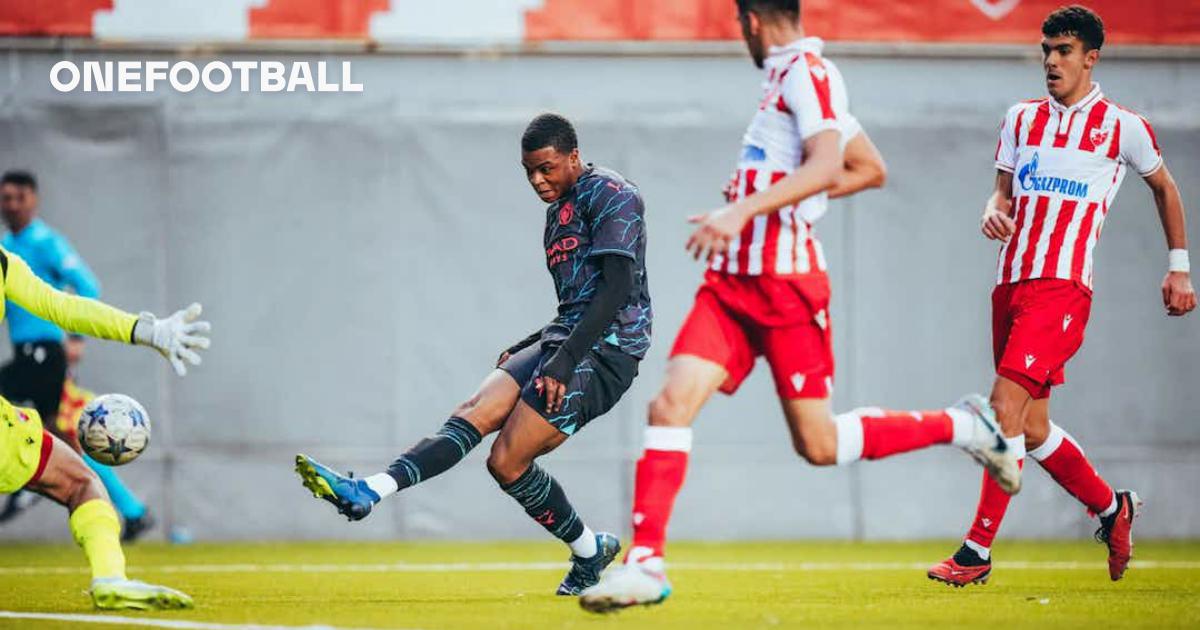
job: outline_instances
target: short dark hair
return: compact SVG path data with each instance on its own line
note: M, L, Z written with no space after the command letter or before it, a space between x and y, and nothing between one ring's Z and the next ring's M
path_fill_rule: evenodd
M543 113L534 118L525 129L521 141L522 152L529 152L535 151L551 146L561 153L567 154L579 147L576 132L571 122L561 115L553 113Z
M801 0L736 0L739 16L750 12L754 12L760 15L781 14L794 19L799 17L801 9Z
M27 187L36 192L38 187L36 177L32 172L25 170L7 170L0 179L0 185L7 184L11 184L23 187Z
M1085 50L1099 50L1103 45L1105 36L1103 23L1100 17L1090 9L1081 5L1063 6L1049 14L1042 25L1042 32L1045 37L1074 36L1081 40Z

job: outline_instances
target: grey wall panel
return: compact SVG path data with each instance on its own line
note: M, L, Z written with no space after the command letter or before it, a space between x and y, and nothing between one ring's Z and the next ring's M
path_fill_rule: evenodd
M0 81L0 167L30 166L42 175L45 216L74 240L118 305L163 312L200 299L217 329L204 365L180 381L152 353L96 342L80 376L96 390L129 392L147 404L156 422L154 447L126 473L170 524L187 526L203 539L533 538L543 536L486 473L487 440L461 466L383 506L366 522L349 525L298 487L290 458L301 450L361 473L375 471L440 424L486 375L499 351L549 319L555 307L541 249L542 208L524 180L517 144L525 121L543 109L559 109L577 121L586 158L622 171L641 185L648 205L650 283L656 312L655 341L632 389L615 409L545 460L593 527L625 531L646 406L659 386L668 351L703 271L683 253L687 215L717 206L758 84L750 65L737 59L355 57L355 76L368 87L364 94L53 94L44 75L57 56L13 52ZM1010 101L1038 94L1038 66L1025 61L850 58L842 62L857 113L889 161L889 187L834 203L819 228L830 261L838 371L834 407L936 408L991 383L990 300L997 249L978 235L978 213L991 185L995 126ZM1095 307L1084 351L1068 368L1069 385L1055 393L1053 416L1079 439L1105 475L1151 500L1140 536L1200 536L1196 410L1200 324L1164 317L1157 295L1166 257L1153 205L1142 183L1129 177L1109 219L1098 253ZM963 454L944 449L840 469L814 469L794 456L766 366L760 365L735 398L716 397L698 419L694 456L670 531L675 537L709 539L817 537L894 539L960 535L970 523L981 473ZM1200 208L1200 132L1192 108L1200 87L1179 78L1197 70L1195 61L1119 61L1101 66L1106 91L1150 116L1190 209ZM1094 521L1031 462L1026 489L1013 503L1003 536L1086 537ZM45 505L0 532L0 538L64 538L67 530L57 509Z

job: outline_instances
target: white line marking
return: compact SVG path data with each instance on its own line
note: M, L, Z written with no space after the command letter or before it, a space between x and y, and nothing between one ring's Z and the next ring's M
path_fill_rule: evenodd
M182 630L370 630L362 629L340 628L322 625L292 626L245 624L228 624L181 620L177 620L94 614L63 614L8 611L0 611L0 619L18 619L34 621L66 621L76 623L85 623L166 628Z
M412 563L356 564L193 564L131 567L130 573L163 573L174 574L229 573L448 573L545 571L566 569L569 565L563 562L496 562L492 563ZM765 562L759 563L682 562L668 564L671 570L695 571L766 572L797 572L926 570L932 565L928 562L799 562L793 563ZM1101 570L1108 566L1102 562L1055 561L1006 561L993 564L996 569L1011 570ZM0 567L0 575L71 575L89 573L86 567L19 566L15 567ZM1200 570L1200 561L1135 561L1129 567L1133 569L1150 570L1157 569Z

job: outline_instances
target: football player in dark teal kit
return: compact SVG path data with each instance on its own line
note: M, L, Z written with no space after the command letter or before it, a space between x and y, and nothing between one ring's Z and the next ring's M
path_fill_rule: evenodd
M572 568L557 589L559 595L573 595L597 582L601 572L619 552L619 540L609 533L593 533L574 510L560 484L536 463L536 458L553 450L593 419L607 413L629 387L649 346L652 316L645 266L646 235L643 204L638 187L613 171L582 162L572 123L553 113L535 117L522 136L522 162L530 185L547 206L544 240L547 267L552 277L559 303L557 315L547 325L501 353L497 365L471 397L456 408L438 432L414 445L383 472L362 478L348 478L302 454L296 457L296 468L306 487L354 521L363 518L385 497L444 472L462 460L488 433L499 432L486 465L502 489L520 503L530 517L572 548Z

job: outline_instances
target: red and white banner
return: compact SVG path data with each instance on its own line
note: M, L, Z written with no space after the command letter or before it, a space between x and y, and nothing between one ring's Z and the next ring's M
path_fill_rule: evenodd
M370 39L401 42L504 42L565 40L722 40L738 38L734 0L429 0L0 0L0 35L45 36L90 36L102 39L141 40L239 40L261 38ZM1036 40L1043 17L1066 0L803 0L804 24L808 32L834 41L1028 43ZM1100 13L1106 24L1109 41L1116 43L1200 45L1200 0L1092 0L1086 3Z

